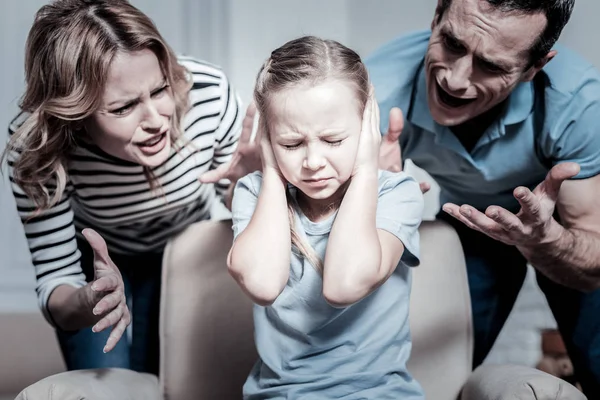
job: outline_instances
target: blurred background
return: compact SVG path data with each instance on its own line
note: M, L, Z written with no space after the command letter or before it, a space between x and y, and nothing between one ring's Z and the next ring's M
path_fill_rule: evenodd
M355 0L173 0L132 0L133 3L152 18L167 41L177 52L192 55L219 65L224 69L246 105L250 99L256 73L271 51L288 40L306 34L310 34L337 40L357 51L364 57L385 42L405 32L429 27L437 0L379 0L375 1ZM22 227L17 217L15 204L4 172L0 182L0 312L30 312L37 309L33 286L34 276ZM18 100L24 88L23 64L25 40L36 10L48 1L41 0L5 0L0 15L0 55L0 152L4 147L7 135L6 127L17 111ZM530 272L511 317L487 362L511 362L534 366L540 358L540 330L554 327L555 323L535 282L535 278ZM596 23L600 5L597 0L577 0L573 16L562 36L561 42L579 52L596 65L600 66L600 47L594 38L600 36L600 26ZM427 206L425 218L432 218L438 207L436 187L426 196ZM409 169L421 178L425 175L415 167Z

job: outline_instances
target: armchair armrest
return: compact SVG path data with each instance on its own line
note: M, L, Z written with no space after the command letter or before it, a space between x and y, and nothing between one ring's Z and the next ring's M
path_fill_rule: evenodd
M529 367L513 365L483 365L476 369L468 380L463 389L460 400L512 400L516 399L523 400L587 400L586 396L569 383L544 372Z

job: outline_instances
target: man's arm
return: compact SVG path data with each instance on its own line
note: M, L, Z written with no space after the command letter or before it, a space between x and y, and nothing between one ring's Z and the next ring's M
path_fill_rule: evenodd
M598 195L600 195L600 175L578 180L569 180L578 174L580 170L578 163L566 162L555 165L549 172L544 181L537 186L533 192L525 187L518 187L513 193L521 205L521 209L516 215L499 206L490 206L483 213L469 205L444 204L443 209L466 225L506 244L516 246L534 267L557 283L579 290L592 290L600 287L600 207L598 207ZM560 223L552 217L556 209L562 218Z
M523 246L517 246L524 255L534 267L554 281L566 286L582 290L592 290L600 287L600 175L585 179L565 181L561 187L556 205L561 220L560 224L553 219L549 236L554 239L537 245Z

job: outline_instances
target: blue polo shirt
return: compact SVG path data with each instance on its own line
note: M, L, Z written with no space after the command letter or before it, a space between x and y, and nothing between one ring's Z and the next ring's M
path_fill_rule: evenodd
M510 95L503 113L484 133L471 152L467 151L449 128L438 124L433 120L428 107L423 63L431 31L420 31L394 39L382 47L366 60L381 112L381 132L387 132L389 112L392 107L401 107L405 117L405 127L400 138L403 155L425 170L437 181L441 189L441 203L469 204L482 210L491 205L498 205L517 212L519 205L512 193L517 186L525 186L532 189L542 181L551 167L561 162L572 161L580 164L582 170L574 179L584 179L600 174L600 74L591 64L573 52L559 45L555 47L559 54L530 82L520 83Z

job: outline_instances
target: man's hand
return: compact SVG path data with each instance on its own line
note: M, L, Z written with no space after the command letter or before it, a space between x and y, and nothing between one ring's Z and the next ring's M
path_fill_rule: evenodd
M125 331L131 320L130 313L126 303L124 284L119 270L109 257L107 247L103 238L95 231L91 229L84 229L82 233L92 248L94 255L94 280L89 286L91 290L89 304L94 315L101 316L101 319L91 328L95 332L99 332L112 326L113 328L105 346L103 351L106 353L112 350L120 339Z
M459 206L451 203L444 204L443 210L468 226L506 244L522 247L547 243L558 240L563 229L553 217L560 188L564 181L577 175L581 169L577 163L566 162L554 166L548 173L544 181L537 186L533 192L524 187L518 187L513 192L515 197L521 205L521 209L516 215L499 206L489 206L483 214L470 205Z
M256 111L255 103L251 103L248 107L242 125L242 130L236 151L235 151L230 162L220 165L217 169L206 172L199 177L200 182L205 183L215 183L221 180L226 179L230 180L233 185L242 177L261 168L260 147L256 140L251 140L251 138Z
M402 171L402 165L403 165L400 145L399 144L399 138L404 127L404 120L402 111L398 107L394 107L390 110L389 119L389 124L387 134L382 138L379 153L379 168L393 172L398 172ZM429 183L421 181L420 186L422 193L429 191L431 187Z

